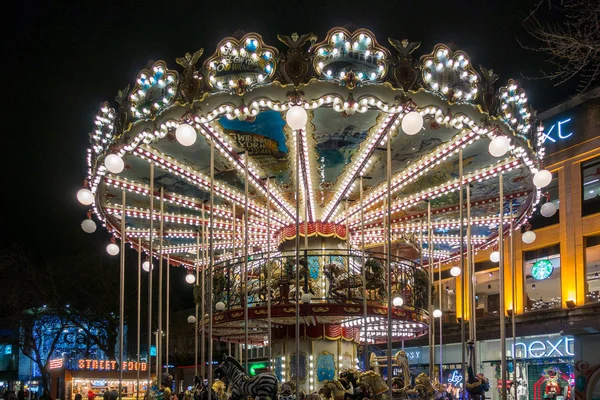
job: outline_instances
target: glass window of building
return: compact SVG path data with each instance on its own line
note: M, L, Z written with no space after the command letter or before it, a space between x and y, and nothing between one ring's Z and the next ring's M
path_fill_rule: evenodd
M446 314L451 315L455 315L456 309L456 278L451 278L449 279L442 280L442 290L441 294L442 306L442 311ZM438 280L435 283L437 291Z
M494 317L498 316L500 305L499 275L497 270L488 270L486 271L476 272L476 296L477 318ZM478 269L476 263L476 270Z
M530 221L531 229L537 229L560 223L559 216L559 206L558 173L554 172L552 175L552 181L543 191L544 196L540 202L536 207L529 221ZM553 203L556 208L556 212L552 216L548 217L541 214L541 207L547 202ZM523 227L522 232L525 232L525 227Z
M582 215L584 216L600 212L600 158L595 158L595 159L582 163L581 167L582 177Z
M596 235L594 236L585 237L585 256L586 278L586 303L600 302L600 235Z
M547 247L525 252L523 254L525 281L525 311L536 311L561 307L561 300L560 245L556 244Z

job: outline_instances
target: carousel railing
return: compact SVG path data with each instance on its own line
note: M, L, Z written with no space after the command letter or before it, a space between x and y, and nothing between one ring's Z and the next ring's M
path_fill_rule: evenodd
M213 283L214 303L223 302L227 310L243 308L247 303L249 307L266 306L269 293L272 305L293 303L305 293L311 293L311 302L338 302L361 303L365 296L370 304L375 302L387 305L387 261L385 253L365 252L364 257L366 281L366 294L363 289L363 273L362 269L363 255L359 250L324 249L322 250L300 250L300 280L299 291L296 287L296 250L267 253L254 254L248 258L247 275L248 295L246 299L243 278L245 265L243 257L228 260L215 265L213 269ZM404 307L427 310L428 273L416 262L399 257L391 257L392 275L392 297L402 297Z

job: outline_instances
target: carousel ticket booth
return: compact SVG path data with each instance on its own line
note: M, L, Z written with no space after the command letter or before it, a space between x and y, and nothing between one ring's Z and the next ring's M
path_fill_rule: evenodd
M81 359L64 362L60 359L50 361L51 389L51 397L58 400L73 400L77 394L81 394L85 400L90 390L97 396L102 396L106 391L119 390L119 366L115 360L103 360ZM122 398L128 400L143 398L146 392L148 381L148 371L146 362L126 361L123 365L123 375ZM138 387L138 370L139 372L139 390Z

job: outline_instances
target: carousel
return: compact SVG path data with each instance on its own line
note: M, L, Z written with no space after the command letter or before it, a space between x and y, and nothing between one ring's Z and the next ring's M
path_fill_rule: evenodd
M535 124L525 91L512 80L500 84L492 69L475 68L465 52L440 44L419 56L420 43L393 39L384 47L369 30L334 28L321 40L314 34L279 36L278 46L266 44L257 32L223 39L210 54L201 49L170 62L150 62L134 81L98 110L87 156L88 169L85 184L76 197L90 209L81 227L92 234L100 223L114 236L107 253L121 256L121 276L124 280L126 243L139 252L138 272L149 274L148 298L138 301L148 307L147 331L167 332L157 336L157 363L147 371L168 388L169 320L170 268L186 268L197 308L187 321L195 325L196 376L225 382L234 399L321 396L325 398L432 398L436 395L433 350L430 357L430 372L411 379L405 353L393 354L392 343L427 335L434 344L437 319L441 341L442 320L434 274L464 275L461 299L462 315L475 304L475 295L467 280L474 275L473 253L493 246L503 274L503 238L527 222L552 174L542 169L542 129ZM480 397L488 381L475 370L474 326L463 332L463 371L468 393ZM248 348L262 346L268 351L268 371L248 379ZM227 342L231 355L213 372L213 341ZM209 398L223 396L219 388L204 391L201 378L197 387ZM379 357L369 350L376 346L387 354ZM152 296L158 296L158 310L152 310Z

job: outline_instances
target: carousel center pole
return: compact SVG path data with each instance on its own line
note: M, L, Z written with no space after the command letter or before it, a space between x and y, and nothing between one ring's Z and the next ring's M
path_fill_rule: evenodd
M122 203L121 226L120 270L119 320L119 399L122 399L123 385L123 375L124 353L124 319L125 311L124 313L125 291L125 258L126 226L126 191L122 189Z
M502 383L501 396L502 400L507 400L507 391L506 382L507 378L506 345L505 307L504 300L505 295L504 268L504 252L503 233L504 211L503 176L501 172L499 175L499 219L500 219L498 232L499 238L499 250L500 258L499 262L500 296L500 330L501 352L501 371Z

